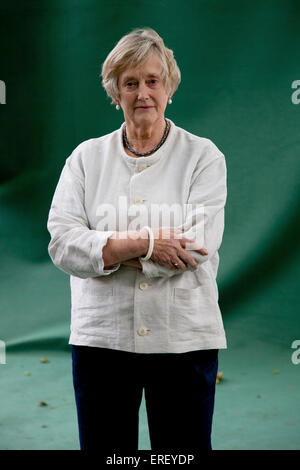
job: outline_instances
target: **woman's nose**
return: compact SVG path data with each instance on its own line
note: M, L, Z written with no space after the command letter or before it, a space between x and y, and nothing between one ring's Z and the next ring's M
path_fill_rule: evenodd
M140 84L138 90L138 99L148 99L149 95L148 97L148 90L146 85L144 84Z

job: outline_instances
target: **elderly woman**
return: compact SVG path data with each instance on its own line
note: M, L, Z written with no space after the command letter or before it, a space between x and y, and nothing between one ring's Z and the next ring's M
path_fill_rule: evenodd
M179 127L164 115L181 80L180 72L172 52L152 28L136 29L122 37L107 57L102 67L102 83L117 110L122 109L125 121L120 128L106 135L85 141L78 145L66 161L55 192L49 214L48 227L51 237L49 253L54 265L70 275L72 306L70 343L72 347L73 379L78 419L81 450L134 451L138 449L139 410L144 390L151 448L158 451L211 449L211 434L219 348L226 348L226 339L219 307L216 278L219 261L218 251L223 236L226 193L226 168L224 156L210 139L197 136Z

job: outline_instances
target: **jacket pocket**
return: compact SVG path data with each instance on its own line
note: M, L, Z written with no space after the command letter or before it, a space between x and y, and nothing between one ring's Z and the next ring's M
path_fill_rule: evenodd
M98 278L88 278L86 279L80 281L82 281L72 288L72 302L74 307L85 308L92 307L92 308L100 306L110 302L110 300L113 295L113 287L112 283L103 282Z
M221 327L221 315L215 293L213 287L207 282L198 287L193 289L174 287L169 300L169 310L168 314L169 324L169 333L170 339L178 341L181 340L190 340L194 339L196 334L200 332L213 332L217 330Z
M195 289L190 289L178 287L174 287L173 292L173 299L176 300L186 300L192 302L195 300L200 300L201 296L211 300L210 295L211 297L209 286L205 285L200 286L202 287L193 288Z
M74 300L72 307L71 327L80 333L95 336L115 337L117 333L117 329L116 312L114 306L113 285L97 285L95 282L86 286L79 294L78 300L76 297L76 292L71 293Z

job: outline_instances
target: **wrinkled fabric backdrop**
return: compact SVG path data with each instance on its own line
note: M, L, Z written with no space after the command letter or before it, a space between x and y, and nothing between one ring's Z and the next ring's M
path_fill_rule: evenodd
M202 0L127 1L115 0L31 0L16 2L1 0L0 78L5 84L0 111L0 126L1 295L0 338L6 344L6 364L0 364L0 449L78 449L75 407L72 394L69 337L70 303L69 277L52 265L47 250L49 236L46 226L51 199L65 160L81 141L106 134L118 128L123 121L123 113L112 106L101 85L99 75L103 61L119 39L133 28L147 26L154 28L173 51L182 73L182 81L165 114L179 126L195 134L211 139L225 155L228 169L228 196L218 278L220 305L227 334L228 350L220 352L220 367L225 375L217 387L213 437L214 448L223 449L295 449L300 447L300 408L299 404L300 368L291 343L300 339L299 302L299 253L300 91L300 3L295 0L252 1ZM145 408L141 412L140 448L149 449ZM49 362L39 362L44 355Z

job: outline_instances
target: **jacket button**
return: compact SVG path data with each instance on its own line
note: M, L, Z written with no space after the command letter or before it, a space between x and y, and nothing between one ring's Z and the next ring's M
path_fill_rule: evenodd
M147 335L147 328L144 327L140 327L137 331L138 335L143 336Z
M144 282L142 282L139 284L139 288L142 290L144 290L148 288L148 283Z
M143 203L143 199L139 197L136 197L135 199L135 203Z
M145 164L141 164L143 165L139 166L138 171L140 172L146 169L147 167L147 165Z

